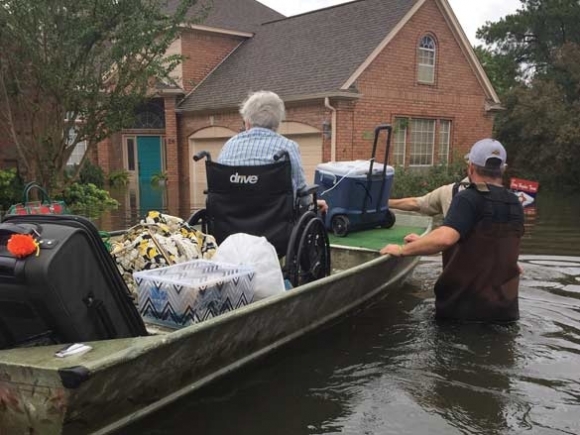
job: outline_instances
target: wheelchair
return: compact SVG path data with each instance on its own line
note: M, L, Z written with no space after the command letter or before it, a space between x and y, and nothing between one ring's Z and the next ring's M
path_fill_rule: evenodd
M207 182L206 199L206 208L193 213L188 220L188 224L200 226L203 232L213 235L219 245L229 235L241 232L257 236L264 236L275 248L279 258L283 260L282 274L294 287L314 281L330 274L330 247L327 231L323 221L317 214L316 197L317 185L309 186L295 197L292 184L290 159L287 152L280 152L273 156L273 163L259 166L228 166L212 161L209 152L201 151L193 157L195 163L205 158ZM310 195L312 201L308 207L302 206L300 199Z

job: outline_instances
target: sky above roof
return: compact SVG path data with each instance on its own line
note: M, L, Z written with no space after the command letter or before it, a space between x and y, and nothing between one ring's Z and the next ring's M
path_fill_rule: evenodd
M448 0L464 31L472 44L477 45L482 44L482 41L478 41L475 36L477 29L483 25L488 21L494 22L508 14L514 13L520 7L520 0ZM258 1L284 15L289 16L307 12L318 9L349 2L349 0L259 0Z

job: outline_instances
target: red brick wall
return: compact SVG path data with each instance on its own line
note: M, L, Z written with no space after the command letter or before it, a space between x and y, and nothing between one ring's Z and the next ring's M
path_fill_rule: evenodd
M168 190L168 207L171 213L178 213L179 203L179 193L178 189L179 167L178 138L178 131L177 118L175 110L176 102L175 97L168 97L164 99L165 119L165 150L166 170L168 177L167 183L170 187Z
M493 117L484 111L486 97L484 91L434 1L427 1L422 7L356 81L355 86L364 95L356 104L353 122L348 122L350 110L339 116L339 144L337 158L368 158L372 144L372 132L375 126L384 122L393 123L396 116L439 119L444 118L452 121L450 156L455 153L463 155L475 141L492 135ZM436 77L434 85L417 84L417 45L424 34L429 34L435 37L437 44ZM350 155L347 151L350 137L352 149Z
M187 30L182 35L182 54L186 56L182 64L183 85L186 92L190 91L200 82L245 38L235 36L204 32L196 30Z

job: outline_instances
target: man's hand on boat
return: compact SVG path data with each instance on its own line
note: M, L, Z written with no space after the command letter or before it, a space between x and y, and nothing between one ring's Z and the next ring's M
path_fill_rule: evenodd
M404 250L402 245L393 244L389 244L382 248L380 252L383 256L389 254L398 257L403 256ZM411 233L404 237L404 243L407 244L414 242L420 238L421 236L415 233Z

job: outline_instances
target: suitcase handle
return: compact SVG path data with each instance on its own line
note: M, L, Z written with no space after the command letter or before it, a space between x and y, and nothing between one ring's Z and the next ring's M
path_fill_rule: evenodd
M6 223L2 223L0 226L0 239L16 234L28 235L28 234L37 236L40 236L40 231L41 229L39 225L31 223L22 224Z

